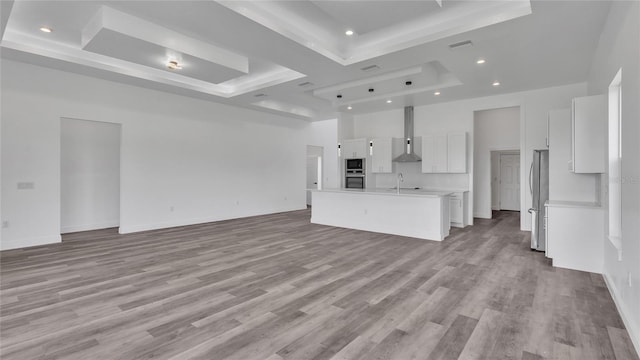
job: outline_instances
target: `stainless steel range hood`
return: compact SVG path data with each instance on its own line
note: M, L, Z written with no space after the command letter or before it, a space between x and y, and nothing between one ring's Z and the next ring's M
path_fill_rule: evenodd
M418 162L422 160L421 158L414 153L414 110L413 106L408 106L404 108L404 134L403 143L404 153L393 160L395 162Z

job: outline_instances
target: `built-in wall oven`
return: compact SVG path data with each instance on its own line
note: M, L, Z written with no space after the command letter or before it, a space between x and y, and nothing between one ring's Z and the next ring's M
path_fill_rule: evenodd
M365 187L365 159L360 158L356 159L345 159L345 188L364 189Z

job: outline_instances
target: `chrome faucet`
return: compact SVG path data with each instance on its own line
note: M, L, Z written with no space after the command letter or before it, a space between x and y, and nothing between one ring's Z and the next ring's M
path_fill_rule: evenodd
M400 183L403 182L403 175L400 171L397 176L397 183L396 187L397 191L397 194L400 194Z

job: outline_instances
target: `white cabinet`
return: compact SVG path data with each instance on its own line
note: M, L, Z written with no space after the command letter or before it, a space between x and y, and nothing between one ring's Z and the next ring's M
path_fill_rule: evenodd
M602 253L604 246L604 209L592 203L561 201L550 201L545 205L546 256L552 259L552 266L596 273L602 273L603 267L603 260Z
M429 135L423 136L422 143L422 173L447 173L447 135L442 135Z
M606 95L595 95L586 97L574 98L572 102L572 128L571 145L572 154L569 164L569 169L575 173L605 173L605 168L606 152L605 145L607 112Z
M371 159L371 173L392 173L392 138L375 138L370 141Z
M447 134L447 173L466 173L466 135L465 131L460 133L451 133Z
M468 192L455 192L449 197L450 207L450 221L452 226L459 227L463 227L466 225L465 216L468 205Z
M422 136L422 173L466 173L466 132L455 132L457 133L439 134L433 134Z
M341 157L346 159L351 158L367 158L367 144L366 139L349 139L341 141Z

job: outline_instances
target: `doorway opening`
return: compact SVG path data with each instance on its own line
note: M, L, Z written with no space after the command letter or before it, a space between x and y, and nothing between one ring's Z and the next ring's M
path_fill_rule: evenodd
M519 150L500 150L498 151L491 151L491 207L493 211L507 210L510 211L520 211L520 154Z
M121 124L66 118L61 118L61 152L60 157L61 211L61 234L83 231L120 227L120 160Z
M609 86L608 103L608 180L608 238L610 242L616 249L618 253L618 260L622 261L622 171L622 78L622 69L619 69Z
M471 179L473 215L476 218L490 219L494 217L493 211L503 208L515 209L520 212L521 228L524 220L524 215L522 209L525 195L520 183L522 179L522 168L518 164L524 162L524 155L521 150L523 134L521 130L522 110L520 106L508 107L474 111L473 140L473 175ZM514 182L511 188L504 187L506 192L503 197L510 199L506 203L500 199L500 158L503 151L505 155L520 155L519 161L513 164L513 156L504 158L506 164L510 162L513 168L517 167L521 171L517 174L510 173L511 178L507 179ZM518 195L512 193L520 189ZM520 208L512 206L519 204Z
M306 187L307 191L306 198L306 203L309 208L312 204L312 190L317 190L322 189L323 157L323 147L319 146L307 145L307 166Z

